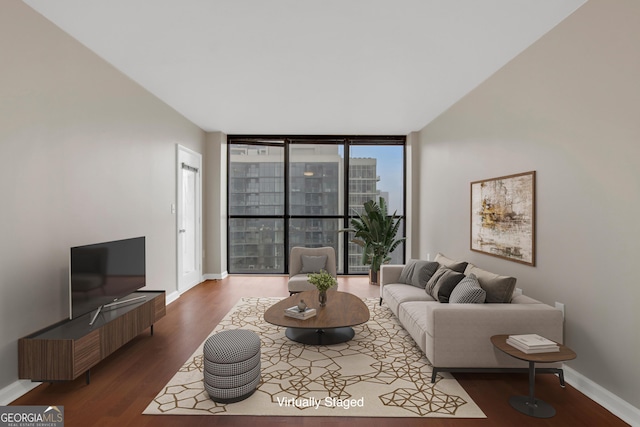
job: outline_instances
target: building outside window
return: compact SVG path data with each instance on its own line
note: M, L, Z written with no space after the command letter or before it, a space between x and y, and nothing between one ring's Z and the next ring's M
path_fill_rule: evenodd
M348 138L301 137L291 138L239 137L229 136L228 195L229 206L228 235L228 267L230 273L287 273L288 257L291 246L333 246L337 254L338 272L342 274L368 273L368 266L362 266L361 248L349 242L350 236L338 231L348 227L349 219L363 210L362 205L369 200L384 197L389 207L389 212L404 216L404 137L355 139ZM404 263L404 248L402 244L393 255L393 263ZM405 232L402 226L400 236ZM345 152L350 153L345 160Z

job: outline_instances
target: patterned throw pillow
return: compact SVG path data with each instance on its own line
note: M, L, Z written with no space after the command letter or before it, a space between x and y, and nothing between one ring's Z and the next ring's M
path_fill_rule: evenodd
M473 274L478 280L481 286L486 292L486 303L510 303L511 301L516 282L516 278L508 276L502 276L486 271L474 266L467 272Z
M460 303L484 303L486 298L486 293L480 286L479 282L474 274L471 274L464 279L452 290L449 300L449 304Z

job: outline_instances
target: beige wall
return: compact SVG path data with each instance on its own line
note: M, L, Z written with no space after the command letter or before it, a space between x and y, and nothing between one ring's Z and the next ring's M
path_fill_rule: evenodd
M420 132L420 255L441 251L449 256L467 260L495 272L516 276L525 293L552 305L557 301L566 304L565 342L579 355L567 366L640 409L640 309L640 288L636 272L640 251L640 54L640 2L632 0L591 0L570 17ZM469 251L469 186L472 181L531 170L537 170L537 267L530 267Z
M227 273L227 151L226 135L220 132L212 132L207 134L204 160L205 164L204 175L206 191L204 195L205 216L204 223L204 273L206 278L211 279L223 278Z
M0 151L0 192L2 196L0 214L0 389L17 380L17 339L60 320L68 317L68 253L71 246L142 235L147 236L147 267L148 289L176 290L176 267L175 216L171 212L171 204L175 203L176 143L203 153L205 133L51 24L20 1L3 2L0 17Z

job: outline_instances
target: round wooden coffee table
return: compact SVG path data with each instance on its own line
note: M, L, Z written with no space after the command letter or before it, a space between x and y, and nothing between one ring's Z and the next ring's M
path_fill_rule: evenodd
M353 294L331 290L327 292L327 304L320 308L318 298L319 293L316 289L295 294L275 304L264 312L264 319L269 323L280 326L287 327L285 334L288 338L294 341L312 345L328 345L342 343L350 340L356 335L352 327L366 322L370 319L369 310L362 300ZM308 306L316 309L316 316L303 320L285 316L284 310L297 304L302 298Z
M559 351L555 352L539 353L530 354L525 353L506 343L506 341L509 335L497 335L491 337L491 341L494 346L505 353L513 357L529 362L529 396L512 396L509 401L510 405L520 412L533 417L542 418L549 418L554 416L556 412L552 405L534 397L535 387L535 363L548 363L559 362L574 359L576 358L576 352L559 343Z

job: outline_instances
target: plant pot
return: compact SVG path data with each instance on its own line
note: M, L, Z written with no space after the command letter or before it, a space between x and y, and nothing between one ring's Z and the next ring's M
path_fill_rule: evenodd
M379 280L378 282L379 276L379 271L373 272L375 271L370 270L369 273L369 281L370 285L374 285L378 286L379 284Z

